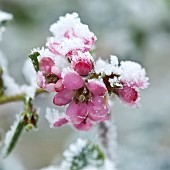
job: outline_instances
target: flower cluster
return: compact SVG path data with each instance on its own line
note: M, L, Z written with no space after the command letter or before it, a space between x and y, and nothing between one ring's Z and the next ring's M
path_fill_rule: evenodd
M37 49L33 50L30 55L37 73L37 82L38 86L49 92L55 92L56 94L53 99L53 103L58 106L63 106L68 105L65 113L60 113L54 109L52 111L48 110L46 117L50 122L52 127L58 127L69 122L77 129L82 130L89 130L95 122L102 122L110 118L110 108L108 102L109 95L116 94L123 102L132 106L136 106L139 99L139 94L140 90L146 88L148 85L148 79L146 76L145 70L137 63L129 61L124 61L119 64L117 56L111 56L109 62L99 59L95 62L91 53L96 39L96 37L89 29L87 25L81 23L77 13L68 14L64 17L60 17L59 21L51 26L50 30L53 36L49 38L46 44L47 48Z

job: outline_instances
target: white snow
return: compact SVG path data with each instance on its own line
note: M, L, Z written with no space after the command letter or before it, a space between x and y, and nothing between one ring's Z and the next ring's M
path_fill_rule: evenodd
M149 78L147 77L146 76L146 72L144 68L139 64L135 62L129 61L123 61L120 63L120 67L122 71L121 78L120 76L121 81L125 82L129 86L139 89L143 89L147 88L149 84L148 82Z
M52 128L54 128L54 123L59 120L59 119L64 118L66 117L64 113L65 112L60 112L60 111L53 108L47 107L46 109L46 113L45 118L49 121L51 129Z

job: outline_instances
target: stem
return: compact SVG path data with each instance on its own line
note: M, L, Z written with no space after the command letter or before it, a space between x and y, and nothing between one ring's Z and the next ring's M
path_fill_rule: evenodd
M109 121L101 122L99 125L99 129L98 127L99 133L99 140L101 145L104 149L106 153L107 156L110 160L115 162L117 157L116 155L117 145L117 133L116 128L114 124L111 120L107 120Z
M2 77L3 71L1 67L0 68L0 96L2 96L4 92L3 81Z
M1 96L0 99L0 105L7 103L19 101L24 101L26 94L24 93L20 93L22 94L18 94L10 96ZM45 92L43 89L39 88L37 89L36 90L35 96L36 94L36 96L40 94Z

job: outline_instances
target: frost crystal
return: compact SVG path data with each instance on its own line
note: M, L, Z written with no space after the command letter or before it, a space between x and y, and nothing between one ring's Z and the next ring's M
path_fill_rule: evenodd
M59 111L52 108L48 108L50 107L46 108L46 114L45 116L48 121L49 121L50 125L51 128L58 127L68 122L68 120L66 118L65 114L63 112L59 112Z
M103 153L98 146L99 145L96 145L91 142L85 141L87 140L78 139L76 143L75 144L71 144L68 150L64 152L64 155L65 159L64 164L66 164L70 165L70 170L77 170L82 169L88 166L88 165L90 166L99 167L99 168L103 166L104 162L104 157Z
M8 155L11 151L16 143L16 142L20 135L23 129L23 125L20 119L20 115L16 115L16 120L12 126L11 127L11 128L6 134L4 142L4 147L2 153L2 154L4 157Z
M78 18L78 14L76 13L72 13L74 14L66 14L66 16L64 17L60 17L58 22L53 24L52 26L51 24L50 30L53 34L55 37L55 38L59 40L63 38L64 33L71 28L75 27L78 24L80 24L80 18Z
M118 57L113 55L110 56L110 61L112 66L118 66L119 62L118 61Z
M147 88L149 84L148 82L149 78L147 76L146 78L146 73L145 69L141 67L141 65L135 62L129 61L122 61L120 67L122 71L121 77L120 78L122 82L126 84L130 87L132 87L136 89L136 90L143 89Z
M97 74L101 73L107 75L111 75L113 73L119 75L121 74L121 71L119 67L118 66L118 60L116 56L111 56L110 62L112 63L109 63L100 58L96 61L95 67L95 71Z
M38 87L36 81L36 73L33 67L32 63L30 59L27 59L24 64L23 69L23 73L25 78L29 84L35 87Z
M80 18L78 18L78 14L76 13L72 13L74 14L66 14L66 16L64 17L60 17L58 22L51 25L50 30L53 34L56 40L59 42L63 39L63 36L67 37L66 38L70 37L74 37L75 36L82 39L82 38L91 39L89 38L94 37L95 39L97 38L93 36L95 35L91 32L90 31L87 25L81 23Z
M104 165L102 167L88 166L82 169L85 170L116 170L115 164L111 161L109 159L105 159Z
M70 148L63 153L65 154L63 154L67 161L68 160L73 160L73 158L77 155L79 155L83 148L86 146L87 142L86 140L78 139L77 138L77 142L74 144L72 144L68 147Z

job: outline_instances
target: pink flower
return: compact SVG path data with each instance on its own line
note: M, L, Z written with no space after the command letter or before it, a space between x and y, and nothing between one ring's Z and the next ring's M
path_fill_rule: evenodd
M95 122L99 122L104 121L109 118L108 114L109 110L109 106L105 100L104 96L107 90L104 84L95 80L91 80L91 81L86 83L82 78L81 76L76 73L76 72L72 71L65 74L63 78L63 82L65 89L64 89L56 94L53 100L53 104L60 106L65 105L69 103L69 105L67 109L66 110L66 114L68 118L68 120L72 123L74 127L80 130L89 130L92 126L94 121Z
M122 61L120 67L120 68L122 71L121 78L120 76L120 81L124 84L125 84L130 87L136 89L138 91L142 89L143 89L147 88L149 84L148 82L149 78L147 76L146 78L146 73L145 69L141 67L141 65L135 62L129 61Z
M115 92L119 97L123 103L130 105L130 106L137 107L137 103L139 100L139 92L137 91L132 87L126 86L128 85L123 85L123 88L121 89L116 89L114 90Z
M58 22L51 25L50 30L52 33L55 39L59 42L64 38L70 39L71 38L78 38L82 39L85 45L93 45L96 38L94 34L94 33L89 30L88 25L82 24L79 17L77 13L73 13L71 14L66 14L65 17L60 17Z
M55 65L54 61L49 57L44 57L40 60L39 65L39 70L37 76L37 82L38 86L46 90L46 91L53 92L57 91L57 92L62 90L64 87L62 83L61 72Z
M96 37L89 29L87 25L81 23L80 18L79 18L77 13L72 13L74 14L66 14L66 16L64 17L60 17L59 21L58 22L51 25L50 30L51 31L53 35L47 44L47 45L51 52L55 54L59 54L67 57L71 54L78 50L79 51L86 52L90 50L94 44Z
M84 43L84 38L82 39L77 37L67 38L64 37L60 42L57 40L56 40L52 37L47 44L48 47L51 52L56 55L61 55L65 57L69 57L70 59L71 55L72 55L78 52L79 51L85 53L83 52L87 52L91 50L92 44L86 43L88 42Z
M80 75L83 76L87 76L92 70L94 66L93 67L92 56L91 57L90 53L84 53L78 52L76 56L75 54L72 58L71 64L73 69Z
M138 101L140 100L139 95L140 90L143 89L147 88L148 84L149 86L148 80L149 80L147 76L146 78L146 73L144 68L142 68L140 64L134 62L128 61L122 61L120 65L120 68L122 72L120 77L120 81L123 86L123 88L121 89L114 89L114 91L119 97L122 101L122 102L134 107L137 107L138 105Z

